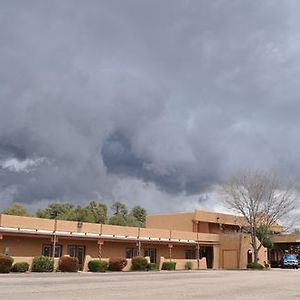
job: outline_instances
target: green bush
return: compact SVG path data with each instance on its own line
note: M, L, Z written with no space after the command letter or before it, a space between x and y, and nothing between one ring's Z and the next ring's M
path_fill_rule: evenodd
M108 269L108 263L107 261L99 260L90 260L88 264L89 271L94 272L106 272Z
M58 264L58 269L63 272L77 272L79 267L78 264L78 259L77 257L63 256L61 257L60 258Z
M109 265L108 269L111 271L122 271L122 270L127 264L127 260L125 258L117 257L113 257L115 258L110 258L109 261Z
M11 269L13 262L13 258L7 255L5 255L0 253L0 273L9 273Z
M52 258L45 256L36 256L38 257L34 257L32 264L31 271L34 272L52 272L54 269L54 261Z
M29 264L26 262L19 262L17 263L16 263L12 266L11 271L14 272L27 272L29 269Z
M176 268L176 262L164 262L162 266L162 270L175 270Z
M258 263L254 262L250 263L247 265L248 270L249 269L262 270L264 269L264 266Z
M192 270L192 267L193 265L191 261L187 261L185 264L185 270Z
M148 271L153 271L157 270L157 264L155 263L148 263L146 269Z
M144 257L140 256L137 256L132 258L132 270L139 271L145 271L147 267L148 263L147 259Z

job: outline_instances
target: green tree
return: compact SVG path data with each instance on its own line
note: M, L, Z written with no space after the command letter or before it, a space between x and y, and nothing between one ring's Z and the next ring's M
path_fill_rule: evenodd
M90 211L93 216L94 220L94 221L92 222L105 224L106 223L108 218L107 213L107 208L106 204L100 203L94 202L96 201L91 201L86 208Z
M12 203L10 207L7 208L2 211L3 214L13 215L20 216L28 216L30 215L26 208L22 205L19 203Z
M124 217L126 222L126 226L137 227L142 227L140 222L131 214L129 214Z
M273 249L273 245L274 246L269 236L269 230L267 226L263 225L262 225L258 227L256 231L256 235L259 240L264 247L269 249Z
M131 210L131 214L137 221L140 227L145 227L146 219L146 210L140 206L134 206Z
M73 221L77 221L93 223L95 222L94 216L91 211L87 208L86 207L82 207L78 205L74 210L72 214L67 217L68 220Z
M126 216L118 215L113 215L109 220L109 224L112 225L127 226L127 221L125 217Z
M122 203L117 201L118 202L114 202L111 208L112 208L114 216L115 215L119 215L124 216L128 214L128 210L126 205Z
M48 207L44 209L40 209L36 212L36 216L41 218L58 219L66 220L68 219L68 215L70 215L74 209L74 205L69 203L61 203L55 202L57 203L52 203L48 205Z

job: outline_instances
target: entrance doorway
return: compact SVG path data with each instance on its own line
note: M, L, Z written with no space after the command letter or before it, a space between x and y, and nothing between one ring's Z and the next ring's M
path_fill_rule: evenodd
M252 259L252 251L250 250L248 250L247 255L247 263L249 264L253 262Z
M204 257L206 258L207 264L207 268L212 268L213 266L213 247L211 246L201 246L199 250L199 257L200 259Z
M84 269L83 268L85 256L85 246L83 245L69 245L68 248L68 254L72 257L76 257L78 259L79 269L80 270Z

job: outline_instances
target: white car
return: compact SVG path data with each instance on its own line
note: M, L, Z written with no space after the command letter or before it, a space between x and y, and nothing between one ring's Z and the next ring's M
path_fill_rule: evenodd
M292 254L285 254L282 258L281 262L281 266L282 268L286 268L291 267L289 268L294 268L298 269L299 265L299 263L296 255Z

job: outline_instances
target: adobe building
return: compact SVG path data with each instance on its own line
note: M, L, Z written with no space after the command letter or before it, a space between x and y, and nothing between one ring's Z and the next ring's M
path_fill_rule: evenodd
M26 261L31 263L34 256L44 255L54 257L57 264L59 257L63 255L74 256L78 258L81 270L86 271L88 262L92 259L100 258L104 260L113 257L124 257L128 259L128 264L125 271L130 269L132 256L141 255L147 257L161 268L162 263L166 260L176 261L176 269L183 269L187 260L192 262L193 269L245 269L248 262L252 261L252 254L249 235L242 232L244 224L244 218L232 215L196 210L194 212L159 215L148 215L145 228L116 226L103 224L99 224L16 216L0 214L0 251L13 257L15 262ZM261 247L259 257L261 263L267 261L267 249Z

